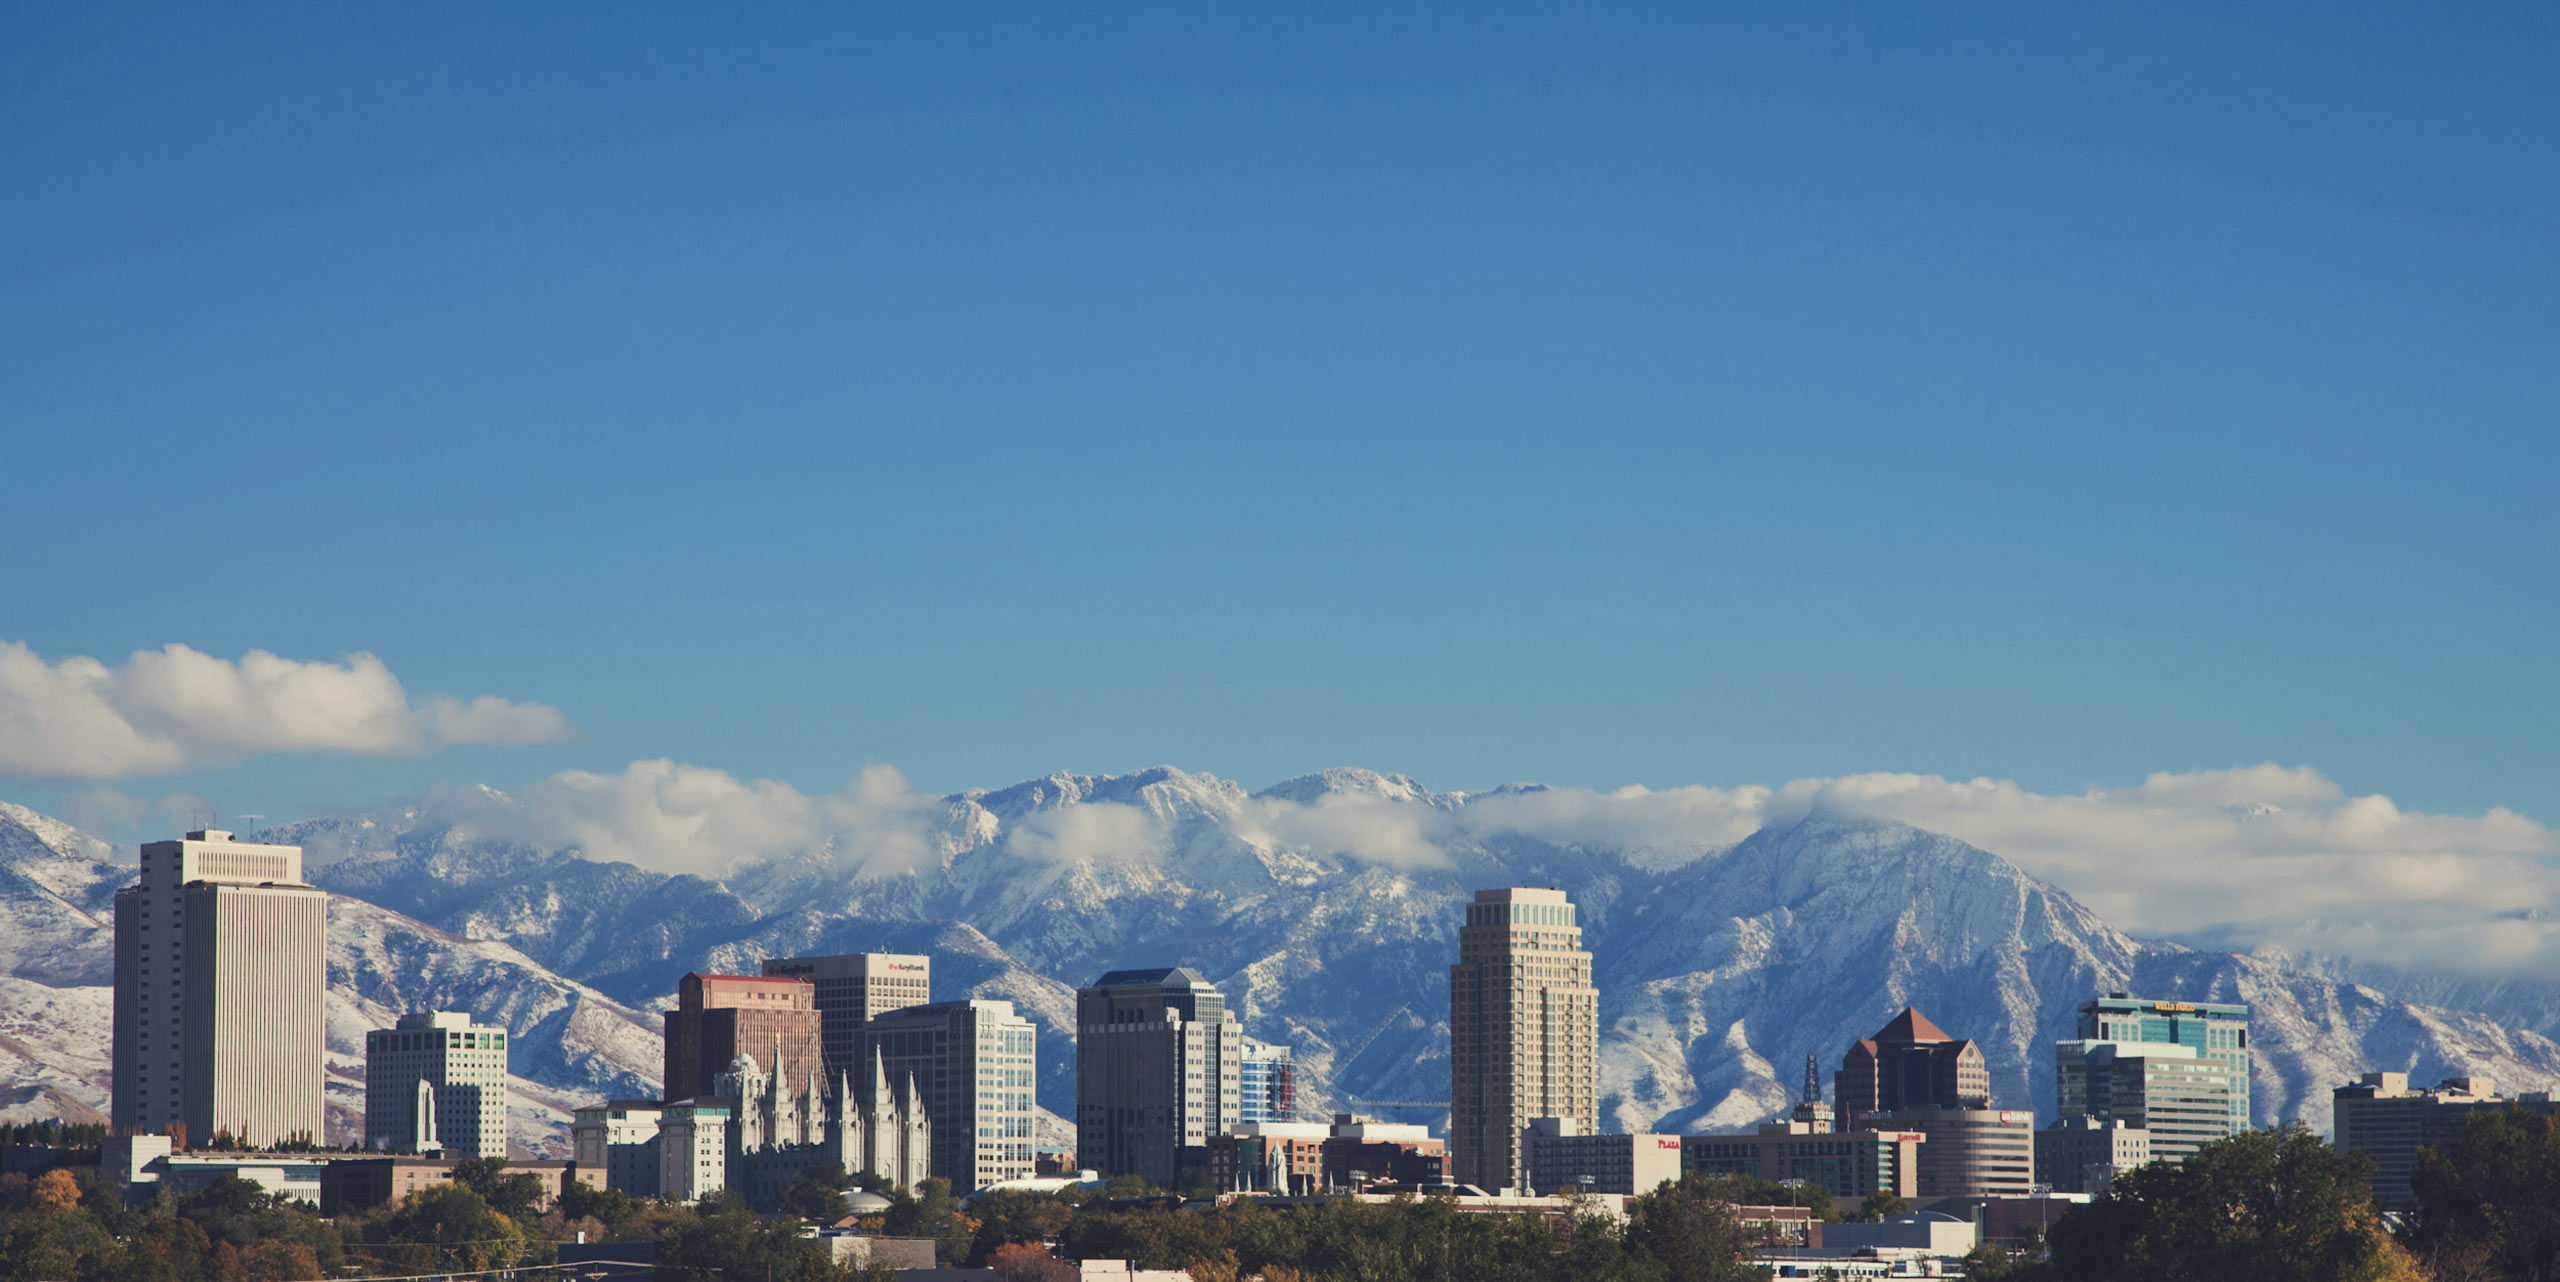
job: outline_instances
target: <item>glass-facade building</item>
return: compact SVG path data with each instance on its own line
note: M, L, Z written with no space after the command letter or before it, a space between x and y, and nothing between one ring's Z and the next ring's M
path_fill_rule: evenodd
M1295 1121L1294 1072L1293 1050L1289 1047L1245 1038L1242 1042L1240 1063L1241 1087L1240 1119L1245 1123L1274 1123Z
M2120 1056L2142 1055L2144 1045L2184 1046L2193 1050L2197 1059L2221 1067L2229 1090L2223 1102L2229 1113L2228 1135L2245 1130L2251 1125L2249 1023L2250 1008L2243 1004L2221 1004L2142 999L2118 992L2080 1004L2077 1031L2079 1041L2121 1043ZM2061 1115L2071 1116L2076 1111L2066 1106Z

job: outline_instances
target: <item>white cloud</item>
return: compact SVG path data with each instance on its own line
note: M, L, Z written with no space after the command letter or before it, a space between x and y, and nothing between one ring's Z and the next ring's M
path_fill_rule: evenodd
M2233 946L2278 945L2388 962L2502 973L2560 961L2560 843L2552 830L2502 807L2472 816L2408 812L2381 795L2351 796L2313 769L2266 766L2153 776L2132 787L2041 795L2009 780L1875 773L1764 786L1525 790L1479 795L1456 807L1337 793L1308 804L1263 796L1200 814L1235 840L1420 872L1455 866L1454 853L1516 835L1587 851L1617 850L1656 867L1722 851L1765 825L1792 823L1817 810L1907 822L1996 852L2080 898L2116 926L2142 936L2206 936ZM743 861L821 850L858 875L888 875L929 868L949 854L993 842L1019 858L1052 863L1153 861L1167 854L1172 831L1192 821L1114 802L1090 802L1037 812L999 832L986 813L912 790L894 770L874 766L838 792L809 797L778 781L743 781L718 770L650 760L613 774L562 773L506 800L483 792L446 797L444 811L487 833L659 869L720 875Z
M627 862L660 872L720 876L743 863L806 852L831 851L850 870L879 876L923 868L938 858L937 831L949 809L942 798L912 791L898 772L884 765L867 768L839 792L812 797L776 780L743 781L724 771L660 760L634 762L616 775L570 770L511 795L480 789L445 794L430 801L431 811L482 836L518 841L548 849L578 848L591 860Z
M420 752L455 744L523 744L558 740L574 732L556 709L484 696L466 702L438 698L414 706L396 678L376 656L357 653L338 663L293 660L256 650L233 662L173 643L158 651L138 651L120 668L80 655L49 664L21 642L0 642L0 775L42 779L104 779L224 765L263 753L325 751L375 755Z
M1035 812L1014 825L1005 835L1009 852L1024 857L1054 863L1141 861L1161 853L1165 834L1161 825L1148 812L1124 803L1095 801Z
M1427 828L1438 826L1445 813L1419 804L1373 797L1325 796L1312 805L1274 798L1253 798L1225 826L1240 839L1259 844L1340 854L1365 863L1410 869L1447 867L1452 862L1446 852L1425 834Z

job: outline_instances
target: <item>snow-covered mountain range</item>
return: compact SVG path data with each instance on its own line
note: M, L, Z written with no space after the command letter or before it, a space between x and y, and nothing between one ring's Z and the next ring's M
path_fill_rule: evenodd
M935 995L1008 998L1041 1027L1041 1104L1071 1111L1073 988L1112 968L1189 964L1221 984L1253 1034L1296 1047L1308 1111L1359 1099L1445 1099L1447 975L1462 903L1480 886L1557 885L1579 904L1602 995L1603 1113L1618 1126L1693 1131L1740 1126L1784 1110L1808 1052L1828 1066L1907 1003L1986 1049L1998 1103L2052 1113L2052 1042L2070 1035L2076 1004L2106 990L2253 1006L2257 1117L2328 1124L2327 1089L2371 1069L2488 1073L2517 1089L2560 1088L2560 1049L2541 1028L2399 999L2340 970L2130 938L1994 853L1903 825L1816 813L1731 840L1625 842L1604 825L1502 820L1529 789L1437 794L1399 776L1335 769L1250 794L1230 781L1163 768L1115 776L1059 776L938 799L917 850L895 861L832 844L707 876L671 875L493 837L422 807L292 825L259 836L304 844L332 906L333 1103L353 1102L342 1071L366 1024L425 1003L474 1011L515 1031L526 1143L556 1150L559 1108L581 1097L654 1089L656 1009L685 969L750 969L766 955L881 949L932 953ZM98 842L12 806L0 812L0 1105L15 1116L104 1107L106 898L129 875ZM514 803L490 793L475 812L485 817ZM1427 846L1395 839L1428 826Z

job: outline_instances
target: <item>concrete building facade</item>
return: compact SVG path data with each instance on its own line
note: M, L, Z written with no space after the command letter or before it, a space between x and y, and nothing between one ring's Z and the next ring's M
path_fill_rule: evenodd
M859 1089L868 1090L871 1064L865 1036L871 1019L888 1011L930 1004L930 958L924 955L866 953L769 959L760 967L766 977L807 979L813 986L813 1002L819 1014L823 1073L829 1082L850 1075Z
M1753 1134L1683 1135L1681 1159L1684 1171L1751 1176L1777 1184L1796 1179L1825 1189L1838 1199L1861 1199L1888 1193L1907 1201L1918 1196L1919 1150L1928 1138L1918 1131L1870 1129L1842 1132L1819 1122L1774 1122L1760 1125Z
M1162 1187L1174 1186L1185 1149L1198 1149L1242 1122L1242 1029L1217 989L1194 970L1179 968L1112 971L1077 993L1077 1165L1109 1174L1138 1174Z
M570 1130L576 1176L590 1185L618 1190L641 1198L659 1196L662 1102L653 1100L610 1100L575 1110Z
M2146 1053L2151 1045L2184 1046L2194 1051L2198 1059L2222 1068L2228 1090L2229 1123L2223 1134L2236 1134L2251 1127L2249 1007L2244 1004L2201 1003L2139 998L2118 991L2079 1005L2076 1039L2142 1045L2125 1053ZM2162 1141L2155 1137L2155 1155L2164 1155Z
M2191 1046L2166 1042L2132 1043L2070 1039L2056 1044L2057 1114L2064 1119L2087 1117L2128 1123L2146 1130L2149 1158L2180 1163L2203 1145L2236 1134L2232 1072L2226 1063L2205 1057Z
M820 1017L815 1004L815 984L797 976L716 975L693 972L679 980L677 1010L664 1012L664 1099L670 1103L713 1093L712 1082L742 1053L758 1058L761 1067L795 1082L824 1072Z
M421 1152L420 1138L430 1139L446 1157L505 1157L507 1153L507 1032L502 1028L475 1025L465 1013L435 1011L402 1015L391 1029L371 1030L366 1035L365 1116L364 1147L378 1151Z
M2359 1082L2333 1089L2332 1143L2342 1151L2366 1153L2375 1162L2370 1187L2377 1208L2390 1212L2416 1209L2409 1184L2420 1148L2441 1146L2454 1140L2466 1116L2486 1110L2513 1108L2549 1114L2555 1112L2555 1103L2548 1092L2526 1093L2514 1099L2499 1098L2492 1078L2478 1075L2451 1077L2432 1088L2411 1088L2406 1072L2365 1073Z
M1679 1179L1682 1172L1683 1137L1672 1134L1591 1134L1582 1132L1574 1119L1566 1118L1534 1118L1524 1134L1523 1151L1527 1191L1538 1194L1586 1192L1639 1195Z
M1919 1133L1926 1138L1918 1150L1918 1198L2027 1196L2036 1185L2034 1113L1984 1108L1908 1107L1872 1118L1877 1127Z
M1522 1137L1535 1117L1565 1117L1585 1131L1596 1131L1597 990L1593 986L1592 955L1584 950L1575 907L1560 889L1508 888L1476 891L1460 930L1460 960L1451 967L1451 1116L1449 1138L1453 1180L1495 1191L1518 1187L1523 1175Z
M1003 1179L1029 1178L1033 1174L1036 1073L1036 1029L1004 1000L960 1000L900 1009L872 1017L867 1036L882 1072L893 1082L912 1080L932 1125L932 1173L950 1182L955 1192L964 1194Z
M733 1103L710 1096L701 1096L668 1103L661 1112L659 1132L659 1196L686 1203L720 1191L727 1186L728 1151L735 1110Z
M1988 1064L1975 1042L1950 1036L1914 1008L1908 1007L1871 1037L1851 1044L1834 1079L1834 1124L1842 1130L1859 1130L1871 1115L1908 1107L1981 1108L1989 1104Z
M182 1124L191 1145L203 1146L222 1134L251 1147L323 1135L326 893L303 882L300 847L238 842L229 831L207 829L142 846L138 882L115 896L112 1122L120 1131L157 1133Z
M2087 1194L2103 1193L2117 1176L2152 1160L2150 1131L2133 1121L2084 1115L2065 1116L2035 1135L2035 1163L2040 1182L2056 1193Z

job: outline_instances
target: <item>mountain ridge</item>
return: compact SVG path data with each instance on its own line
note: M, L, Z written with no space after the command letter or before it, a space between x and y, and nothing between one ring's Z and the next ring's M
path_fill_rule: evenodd
M2373 1068L2492 1073L2520 1088L2560 1086L2560 1044L2472 1012L2422 1005L2266 958L2132 938L2001 856L1919 828L1816 809L1727 843L1706 832L1631 843L1601 828L1509 823L1503 807L1538 793L1532 784L1476 793L1436 793L1405 777L1352 768L1313 772L1252 793L1227 780L1160 767L1118 775L1055 775L923 800L927 858L898 864L830 844L756 860L717 876L658 872L475 832L413 806L257 833L314 850L313 880L384 915L369 929L460 968L454 949L499 944L529 969L477 992L536 1031L558 1006L508 1006L507 985L589 991L634 1029L686 968L751 969L766 955L879 949L933 953L936 996L1010 999L1041 1027L1041 1103L1053 1113L1072 1111L1072 990L1110 968L1186 964L1225 988L1251 1034L1296 1047L1311 1112L1347 1097L1436 1098L1446 1090L1446 977L1462 903L1478 886L1557 885L1576 899L1602 990L1602 1112L1622 1129L1725 1129L1783 1111L1808 1050L1828 1062L1907 1003L1984 1046L2001 1104L2051 1113L2051 1042L2069 1036L2077 1002L2119 988L2161 997L2250 1001L2258 1013L2258 1120L2300 1116L2326 1129L2326 1088ZM528 1066L554 1094L604 1084L594 1065L625 1065L624 1090L655 1078L627 1047ZM407 999L391 969L349 964L350 999L389 1009L367 986ZM0 885L0 908L60 914L28 878ZM0 822L0 873L14 845ZM490 792L482 805L525 804Z

